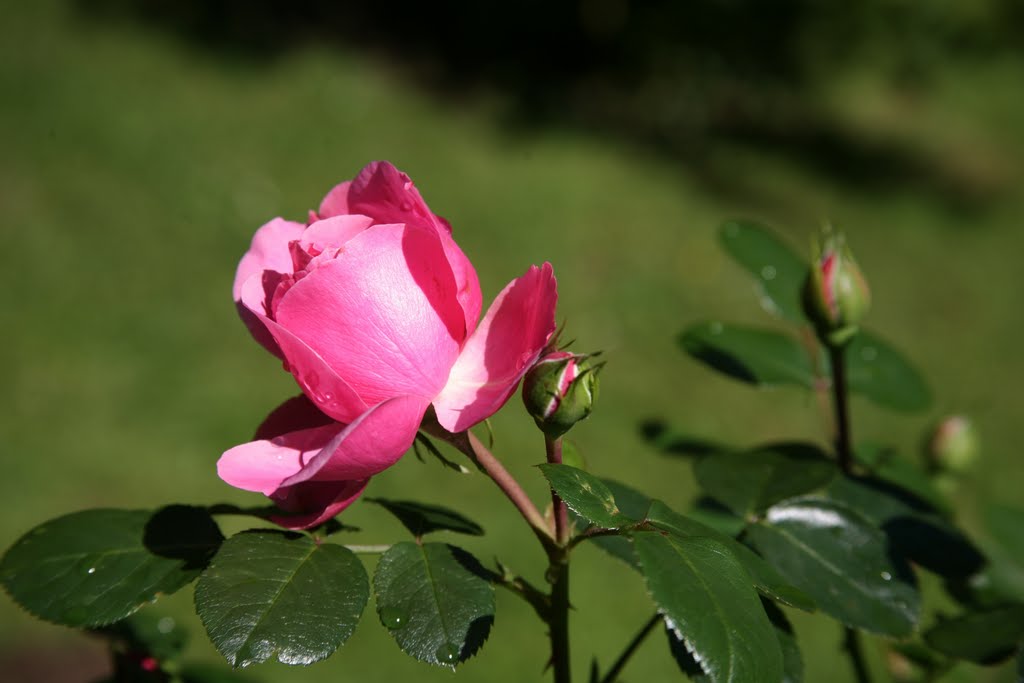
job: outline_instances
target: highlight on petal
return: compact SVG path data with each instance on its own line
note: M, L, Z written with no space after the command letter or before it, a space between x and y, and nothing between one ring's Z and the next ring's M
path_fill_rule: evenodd
M305 227L301 224L279 218L275 218L257 230L251 242L250 248L242 258L237 269L233 287L233 295L239 315L256 341L273 354L281 358L282 354L274 340L261 322L241 303L243 286L250 279L266 271L285 273L292 273L292 259L288 245L290 241L299 239Z
M511 282L496 298L478 327L468 339L451 371L447 384L433 402L439 423L452 433L462 431L490 416L504 404L515 390L521 378L537 359L555 330L555 309L557 301L557 287L551 264L545 263L542 267L531 266L524 275Z
M305 529L319 525L334 517L357 500L369 483L369 479L351 481L327 482L313 481L282 489L271 497L279 507L287 511L305 514L278 515L271 516L270 520L276 524L291 529Z
M296 474L344 429L343 425L333 423L329 425L286 433L268 440L262 439L239 445L226 451L218 461L217 467L220 478L234 487L270 495L279 489L284 481Z
M372 408L349 425L337 433L312 457L306 460L301 470L282 482L282 487L313 481L341 481L367 478L382 471L395 464L411 446L429 401L415 396L400 396L385 401Z
M302 340L354 390L366 405L373 405L394 396L412 394L431 399L443 388L465 335L464 313L458 303L455 282L437 235L426 229L392 224L373 226L350 240L336 257L314 269L288 289L275 308L276 322Z
M369 408L341 376L311 348L289 331L265 315L261 299L264 291L258 276L254 276L243 285L242 302L250 312L269 332L281 350L288 370L292 373L303 392L324 413L340 422L350 423Z

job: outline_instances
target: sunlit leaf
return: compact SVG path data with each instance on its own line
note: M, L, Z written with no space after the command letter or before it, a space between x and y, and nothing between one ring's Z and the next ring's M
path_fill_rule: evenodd
M233 666L242 667L274 658L285 664L308 664L327 658L352 635L369 597L368 577L360 560L350 551L340 545L317 542L309 536L268 530L240 533L227 540L197 583L195 594L196 610L213 644Z
M568 465L550 464L538 465L552 488L572 511L590 523L603 528L616 528L634 521L625 516L616 504L615 498L605 483L597 477L584 471Z

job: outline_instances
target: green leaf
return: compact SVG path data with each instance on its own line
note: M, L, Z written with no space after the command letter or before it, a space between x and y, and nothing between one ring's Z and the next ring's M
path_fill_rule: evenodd
M327 658L351 636L369 597L368 577L360 560L350 551L340 545L316 542L309 536L267 530L240 533L227 540L198 582L195 591L196 610L213 644L233 666L242 667L274 658L285 664L308 664Z
M391 547L381 558L374 577L374 587L379 618L403 651L420 661L451 668L473 656L486 640L493 622L495 609L493 588L486 578L487 572L472 555L451 545L432 543L421 544L402 542Z
M781 680L783 662L778 640L744 569L725 546L710 538L681 538L653 532L638 532L633 535L634 548L651 597L678 638L684 639L710 680L719 683L733 683Z
M119 621L162 594L170 594L191 582L205 566L224 538L207 512L200 508L176 505L155 512L106 509L89 510L71 514L46 522L30 531L9 548L0 563L0 579L11 597L32 614L48 621L75 627L95 627Z
M643 439L653 447L664 454L688 457L697 457L733 451L736 449L672 426L660 419L650 418L643 421L640 426L640 432Z
M757 279L761 304L769 312L797 323L805 323L801 302L801 293L809 268L807 261L799 256L766 227L751 221L733 220L723 224L719 231L720 244L731 257Z
M830 482L837 472L836 464L815 445L796 443L782 443L762 447L747 452L708 456L695 463L694 472L697 480L705 493L724 504L738 515L745 516L761 511L782 500L823 487Z
M741 534L746 525L746 520L738 516L716 500L705 495L696 500L692 508L687 512L687 516L731 538L736 538Z
M878 479L841 476L835 479L826 493L827 497L855 511L881 529L889 537L891 551L945 578L965 578L980 570L985 563L985 558L967 537L942 517L933 513L930 507L918 497L892 483Z
M443 506L420 503L409 501L400 501L377 498L365 499L383 507L391 513L417 538L434 531L446 530L471 535L479 536L484 534L483 528L459 513Z
M567 465L551 464L542 464L538 466L549 482L551 487L572 511L590 523L603 528L616 528L634 521L625 516L619 508L611 491L601 479L582 470Z
M917 369L894 348L875 334L862 329L854 338L846 350L848 385L851 392L862 395L880 406L903 412L919 412L927 409L931 403L931 393L924 379Z
M656 528L682 538L693 537L702 537L714 539L727 548L744 568L758 591L767 597L806 611L813 611L815 606L812 599L785 579L766 561L745 545L698 522L676 512L660 501L655 500L651 503L647 518L648 522Z
M762 604L772 625L783 655L783 665L784 673L781 683L802 683L804 667L802 655L792 626L781 609L770 601L762 599Z
M735 379L754 385L795 385L810 389L815 385L815 373L807 351L795 338L780 332L739 326L714 321L697 324L687 328L679 338L679 342L686 353L712 368Z
M630 487L614 480L602 479L601 481L611 492L617 506L624 515L631 520L643 520L652 501L649 497ZM612 556L624 562L634 568L638 569L631 541L626 536L598 536L588 540ZM577 528L587 527L587 522L570 509L570 515Z
M925 632L924 637L929 646L946 655L958 659L964 659L981 664L993 664L1012 656L1024 638L1024 605L1014 604L984 611L970 613L954 618L943 620Z
M936 487L927 473L913 462L898 455L894 449L871 443L858 444L854 454L855 459L875 476L905 490L935 510L947 516L950 512L950 504Z
M886 635L904 636L912 631L919 617L920 599L910 567L900 558L891 558L885 534L856 512L831 500L806 497L783 502L769 509L762 521L748 528L747 533L751 542L786 579L809 594L822 610L847 625Z

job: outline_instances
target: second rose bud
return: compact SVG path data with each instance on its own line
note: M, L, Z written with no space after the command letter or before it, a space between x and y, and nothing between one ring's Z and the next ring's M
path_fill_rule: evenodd
M557 438L569 431L575 424L589 416L598 394L598 374L604 363L595 363L594 359L598 354L576 354L565 351L553 351L541 358L525 376L523 386L523 399L527 410L542 431L550 438Z

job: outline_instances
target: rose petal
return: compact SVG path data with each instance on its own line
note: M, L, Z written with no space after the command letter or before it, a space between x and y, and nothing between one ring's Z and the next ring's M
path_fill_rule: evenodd
M320 411L305 395L301 394L285 401L272 411L259 426L254 436L254 440L269 440L287 433L331 424L336 421Z
M279 218L275 218L257 230L252 239L250 247L239 263L233 285L233 296L240 316L254 338L259 343L276 356L282 357L282 353L266 328L241 302L242 287L250 278L267 270L283 273L292 273L292 260L288 245L290 241L299 239L305 227L301 224Z
M271 497L282 509L294 512L307 512L304 514L271 516L270 520L276 524L291 529L303 529L316 526L334 517L358 499L367 486L369 479L364 480L333 482L308 482L284 489Z
M344 429L343 425L333 423L329 425L289 432L268 440L258 440L236 446L225 452L218 461L217 468L219 477L232 486L245 490L256 491L269 495L277 491L285 480L301 471L302 467L310 461Z
M336 258L314 269L289 289L277 305L275 313L277 322L307 344L370 406L394 396L410 394L432 399L444 385L465 334L464 314L457 302L454 279L435 232L403 225L376 225L350 240Z
M286 367L295 377L304 394L310 398L322 412L343 423L350 423L369 408L346 382L312 349L288 330L267 317L262 310L264 306L262 299L264 292L258 273L245 283L242 290L242 302L247 308L270 333L286 359Z
M372 408L331 438L330 442L323 445L319 453L307 460L301 470L282 482L282 488L309 481L335 481L361 479L377 474L396 463L412 444L429 401L415 396L400 396L385 401Z
M495 413L513 393L520 379L536 360L555 330L555 310L557 299L556 281L550 264L546 263L541 267L533 266L521 277L514 280L498 295L473 335L469 338L453 368L446 386L433 402L439 423L452 433L462 431Z
M475 329L482 307L482 297L478 278L475 269L451 236L451 228L447 221L431 212L409 176L385 161L375 161L365 166L348 189L347 204L350 211L372 216L376 223L401 223L430 227L437 232L456 281L458 302L463 309L466 323L467 335Z
M344 181L333 188L329 191L322 201L318 210L319 218L326 218L350 213L348 206L348 201L349 189L353 181Z
M299 241L300 246L307 251L314 250L318 253L330 248L336 248L342 246L351 239L372 225L373 219L359 214L350 214L341 216L330 217L314 222L303 232Z

